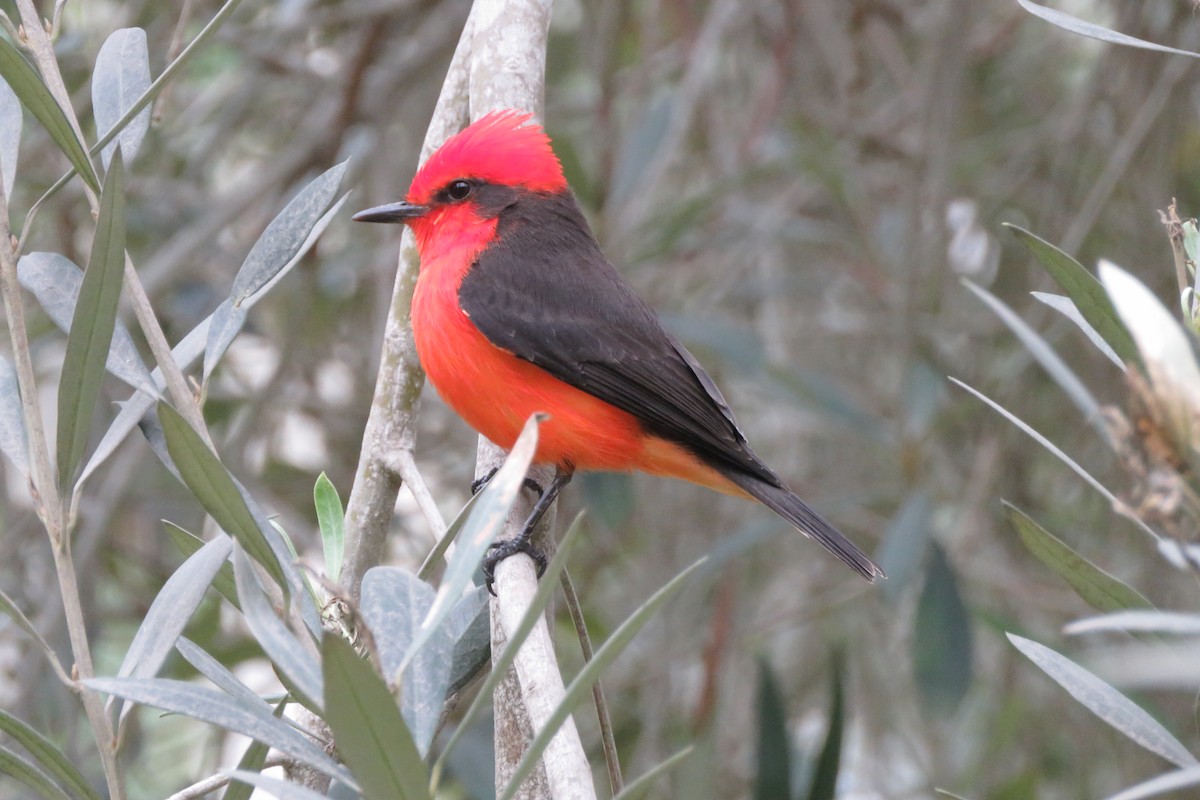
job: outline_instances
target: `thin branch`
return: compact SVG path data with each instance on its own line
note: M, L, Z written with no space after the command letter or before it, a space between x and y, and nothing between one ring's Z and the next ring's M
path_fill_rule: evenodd
M612 793L615 797L620 793L624 785L609 709L602 686L602 682L598 679L592 686L593 699L596 710L601 738ZM590 662L593 657L593 649L581 605L568 571L564 569L560 581L564 596L564 600L577 634L584 662Z
M230 783L231 779L228 775L214 775L197 782L186 788L166 798L166 800L194 800L203 796ZM268 757L264 762L262 769L267 769L287 764L289 759L281 754L277 754Z
M446 534L447 526L428 487L418 469L411 450L401 450L396 454L395 469L412 494L436 539L440 540ZM445 555L448 559L453 550L453 544L446 549Z

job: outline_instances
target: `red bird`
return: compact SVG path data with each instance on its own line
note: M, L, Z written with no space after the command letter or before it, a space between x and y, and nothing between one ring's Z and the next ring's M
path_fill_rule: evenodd
M541 411L550 415L540 429L535 461L557 465L557 478L543 494L521 536L490 554L485 573L513 552L526 552L545 565L527 542L534 523L575 470L640 471L687 480L729 494L757 499L871 581L884 571L793 492L752 452L717 386L692 355L663 328L656 315L602 253L566 181L547 135L525 113L502 111L489 114L447 140L416 173L405 200L358 213L355 221L405 223L414 231L421 268L412 304L412 325L419 359L440 396L480 433L501 446L511 447L530 414Z

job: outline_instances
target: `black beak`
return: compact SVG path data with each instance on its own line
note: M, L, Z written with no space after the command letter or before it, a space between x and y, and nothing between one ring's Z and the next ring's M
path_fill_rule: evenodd
M359 212L352 217L353 221L383 223L404 223L411 219L418 218L430 210L429 206L412 204L401 201L372 208Z

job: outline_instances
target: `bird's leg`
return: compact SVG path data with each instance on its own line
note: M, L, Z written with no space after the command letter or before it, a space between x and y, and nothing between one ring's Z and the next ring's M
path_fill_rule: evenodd
M472 481L471 486L471 492L473 496L479 493L490 481L495 475L500 467L493 467L486 475ZM541 497L544 491L541 485L532 478L526 477L523 482L523 486Z
M517 553L524 553L534 561L539 579L545 570L547 562L545 554L531 544L531 538L535 528L558 494L571 480L574 472L573 468L560 468L549 486L541 495L517 536L491 545L482 565L486 585L490 593L495 597L494 584L494 571L497 564L504 559Z

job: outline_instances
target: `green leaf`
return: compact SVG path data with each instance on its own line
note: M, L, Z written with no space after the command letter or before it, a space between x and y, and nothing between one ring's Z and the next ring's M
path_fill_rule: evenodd
M1032 291L1031 296L1060 313L1078 327L1091 343L1098 350L1115 365L1123 370L1125 365L1108 344L1082 315L1075 304L1069 297L1051 293Z
M67 341L58 395L57 454L60 488L68 489L73 480L87 444L91 418L98 400L115 327L125 262L124 192L122 160L116 157L106 175L99 206L99 213L88 266L82 280Z
M313 647L305 648L272 609L270 601L259 584L243 549L235 548L233 558L235 579L244 617L256 641L277 669L288 688L305 706L317 713L321 710L320 702L324 692L321 681L321 673Z
M639 800L646 796L657 780L680 765L694 752L695 746L689 745L653 767L633 781L629 782L613 800Z
M362 787L364 797L394 800L418 800L429 798L428 773L398 708L385 683L367 661L359 657L347 642L334 635L326 635L322 643L324 674L326 720L333 732L338 752Z
M756 776L753 796L754 800L773 800L792 797L791 786L790 743L787 731L787 718L783 696L776 679L767 661L760 657L758 661L759 676L757 697L758 739Z
M98 52L92 78L92 92L93 112L98 136L107 134L121 118L141 97L151 84L146 32L139 28L122 28L111 33ZM115 139L101 149L102 161L106 168L119 144L125 162L132 162L150 126L151 111L148 104L132 121L119 131Z
M338 583L344 554L344 509L336 489L323 471L319 476L314 487L314 503L322 541L327 575L330 581Z
M969 689L972 677L972 633L970 619L958 588L956 576L942 548L934 541L931 546L930 564L918 606L913 647L914 670L918 691L924 705L934 713L949 714L956 710Z
M29 752L58 781L86 800L100 800L100 795L92 788L83 775L67 756L50 740L21 720L0 708L0 730L11 737Z
M22 757L0 744L0 775L7 775L35 791L40 795L48 800L73 800L58 786L39 768Z
M1187 768L1197 766L1197 760L1179 741L1147 712L1124 695L1089 671L1051 649L1031 640L1009 633L1008 637L1012 644L1085 707L1115 729L1145 749L1181 767Z
M65 332L70 333L84 274L78 266L61 254L45 252L33 252L20 257L18 264L18 279L22 286L32 293L54 324ZM127 328L118 320L115 325L110 349L106 361L107 370L131 387L142 391L153 397L159 395L155 383L139 354Z
M67 118L35 70L8 40L0 36L0 75L25 106L42 125L82 178L95 191L100 191L100 186L94 169L82 144L77 137Z
M1072 300L1082 316L1126 364L1137 363L1137 351L1132 338L1120 321L1110 300L1099 280L1077 261L1065 253L1039 237L1017 226L1006 224L1007 228L1014 233Z
M194 718L266 743L286 754L291 755L323 772L348 782L352 782L347 772L324 752L321 745L289 723L275 717L267 704L256 698L253 703L195 683L169 679L94 678L82 680L83 684L97 691L116 695L135 702Z
M257 773L261 772L270 749L268 745L257 740L250 743L233 773ZM223 800L249 800L253 792L253 784L243 781L232 781L223 795ZM287 697L277 703L273 713L277 718L281 718L287 705Z
M189 557L205 545L204 540L168 520L162 520L165 530L175 544L185 557ZM232 564L226 561L221 566L211 583L212 588L228 601L236 608L241 608L237 595Z
M689 576L706 561L706 556L696 561L659 590L629 616L594 654L593 659L586 664L566 688L563 700L548 717L543 728L537 734L515 769L500 800L511 800L525 780L533 770L553 737L574 708L591 695L591 687L604 671L628 645L635 635L666 601L680 590Z
M845 722L844 676L845 662L842 651L837 649L831 662L831 673L832 677L830 719L827 733L817 760L808 795L808 800L835 800Z
M451 678L450 666L457 642L487 604L485 591L482 587L463 595L401 675L399 669L422 622L426 618L435 598L435 590L408 571L397 567L374 567L365 574L362 581L359 606L361 617L373 634L381 671L387 676L395 694L401 699L401 709L419 753L424 756L428 751L442 716L446 694ZM398 674L400 685L395 687Z
M187 486L220 527L236 539L251 557L258 561L286 592L288 586L276 554L257 523L238 487L224 466L190 425L176 410L166 403L159 403L158 413L169 452Z
M1097 610L1108 612L1130 609L1148 609L1154 607L1146 598L1123 582L1099 568L1068 545L1046 530L1018 508L1005 501L1004 505L1010 520L1026 548L1043 563L1067 582L1085 602Z

